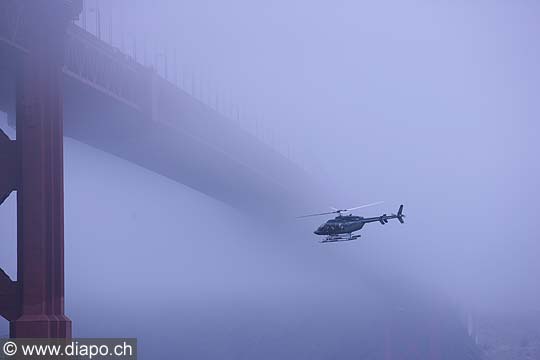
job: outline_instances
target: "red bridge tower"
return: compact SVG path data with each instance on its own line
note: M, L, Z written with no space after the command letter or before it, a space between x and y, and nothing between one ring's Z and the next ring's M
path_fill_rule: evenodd
M80 12L82 4L80 0L17 0L16 4L19 11L17 29L25 48L17 50L16 121L16 140L11 140L0 130L0 204L12 191L17 190L17 281L12 281L4 272L0 270L0 314L10 321L10 336L25 338L62 338L71 337L71 322L64 314L64 259L63 138L63 121L62 72L66 27Z

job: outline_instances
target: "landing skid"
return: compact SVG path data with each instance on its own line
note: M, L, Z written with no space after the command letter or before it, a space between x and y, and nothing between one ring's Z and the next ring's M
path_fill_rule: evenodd
M319 242L323 243L336 242L346 241L350 241L355 240L361 237L361 235L355 235L349 234L349 236L333 235L328 236L323 240Z

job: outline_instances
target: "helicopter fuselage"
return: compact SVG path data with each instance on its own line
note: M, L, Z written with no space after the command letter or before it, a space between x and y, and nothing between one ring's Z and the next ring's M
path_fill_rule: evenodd
M358 216L354 216L350 215L346 216L342 216L340 215L335 218L328 221L320 226L314 233L317 235L328 235L345 234L354 232L362 229L367 222L378 221L378 218L365 218Z
M301 218L308 217L325 215L335 213L339 214L335 218L329 220L317 228L314 232L317 235L322 235L326 237L321 242L323 243L354 240L360 237L360 234L353 235L353 233L363 228L365 224L373 222L378 222L383 225L389 222L390 219L397 219L400 223L404 223L403 205L400 205L397 214L393 214L389 215L385 214L377 217L369 217L365 218L360 216L355 216L351 214L347 215L343 215L344 212L348 212L365 206L358 207L350 209L336 209L332 212L314 214L301 216Z
M385 214L377 217L369 217L365 218L360 216L348 215L344 215L340 214L333 219L331 219L317 228L314 232L317 235L323 235L327 236L326 240L330 241L342 239L342 234L349 234L348 240L352 240L360 236L358 235L353 236L352 233L362 229L366 223L378 222L384 225L391 219L397 219L400 223L404 223L403 218L406 216L402 213L403 209L403 205L401 205L398 210L397 214L393 214L389 215Z

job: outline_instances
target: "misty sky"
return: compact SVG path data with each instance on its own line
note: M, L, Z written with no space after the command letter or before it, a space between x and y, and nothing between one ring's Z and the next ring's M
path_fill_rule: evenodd
M538 33L540 6L534 1L377 1L228 1L176 1L115 3L113 11L113 42L123 37L126 50L130 41L136 41L138 58L145 56L163 74L167 56L167 74L171 81L179 81L190 92L191 76L201 80L203 96L215 93L240 105L240 124L282 150L289 143L293 158L328 186L325 194L336 202L319 204L323 210L330 206L350 206L385 199L389 204L372 210L377 213L404 202L410 216L406 229L378 229L369 236L384 242L389 237L403 267L418 267L419 276L425 276L473 302L536 304L540 293L535 280L538 231L537 227L539 166L536 160L539 106L536 96L540 82ZM171 65L176 50L178 70Z
M134 1L111 1L114 45L132 52L134 40L138 59L152 64L164 76L166 56L168 77L190 90L193 82L201 97L213 100L218 93L223 109L240 125L284 153L289 147L292 158L324 186L312 197L321 199L316 208L305 212L326 211L330 206L345 207L383 200L387 203L363 211L362 216L395 211L401 202L405 204L406 224L391 223L384 228L377 224L367 226L360 241L325 248L316 243L312 230L325 219L310 219L294 224L294 235L284 235L279 243L268 233L250 246L252 230L241 215L195 192L70 140L66 146L66 248L81 259L99 247L75 247L68 239L95 239L100 244L133 238L144 241L157 235L162 241L156 250L165 252L171 247L183 255L178 261L189 274L197 274L203 285L191 283L193 276L182 277L172 252L167 254L168 262L147 264L143 244L134 250L141 265L126 262L125 272L118 272L117 257L108 255L102 264L93 264L103 279L113 267L118 277L156 278L155 291L161 291L173 275L181 280L176 290L197 289L195 293L243 298L248 292L270 295L276 288L293 298L299 287L308 299L314 287L323 286L327 295L334 286L345 295L352 279L338 263L356 264L383 273L394 272L445 296L466 308L508 310L536 309L540 300L540 287L537 280L540 230L537 219L540 212L538 183L540 179L538 133L540 80L539 3L532 1L251 1ZM220 220L217 225L188 247L189 257L173 239L187 223L202 224L198 210ZM1 210L2 235L8 238L14 237L13 195ZM71 309L83 315L81 308L89 288L77 284ZM145 208L129 196L139 188L161 188L154 196L145 193ZM232 275L221 289L218 269L204 264L226 264ZM14 246L12 242L0 257L14 273ZM98 181L100 172L107 173L121 193ZM363 283L368 309L376 291ZM98 198L83 192L90 186L101 186ZM83 228L86 203L93 228ZM128 294L136 294L138 283L123 284ZM85 171L96 170L94 182L84 177ZM99 208L112 212L93 217L92 212ZM239 105L241 117L237 119L231 103ZM323 285L315 280L329 269ZM86 22L92 32L93 19L89 11ZM177 54L177 68L172 68L174 48ZM182 206L184 202L196 206L195 212ZM89 272L86 280L93 285L96 278ZM93 320L79 315L82 325ZM253 277L244 273L248 268L255 268ZM211 250L200 243L202 239L212 244ZM227 243L218 242L218 229ZM266 273L274 273L269 283L264 278ZM79 164L82 158L90 165L86 168ZM68 262L72 270L82 265ZM140 222L143 230L129 225ZM138 179L126 187L128 179ZM121 215L121 222L110 221ZM115 207L120 201L129 205Z

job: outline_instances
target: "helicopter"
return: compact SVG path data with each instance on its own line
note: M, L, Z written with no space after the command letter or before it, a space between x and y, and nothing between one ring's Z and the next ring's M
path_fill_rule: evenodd
M351 211L380 204L383 202L378 202L347 209L340 209L332 208L334 211L307 215L296 217L301 218L334 214L339 214L333 219L331 219L317 228L313 233L317 235L323 235L326 237L320 242L324 243L357 240L362 235L358 234L354 235L353 233L363 228L366 223L379 222L383 225L387 223L391 219L398 219L399 223L404 223L403 205L400 205L397 214L393 214L389 215L385 214L375 217L369 217L365 218L360 216L356 216L352 215ZM348 215L344 215L344 213L349 213Z

